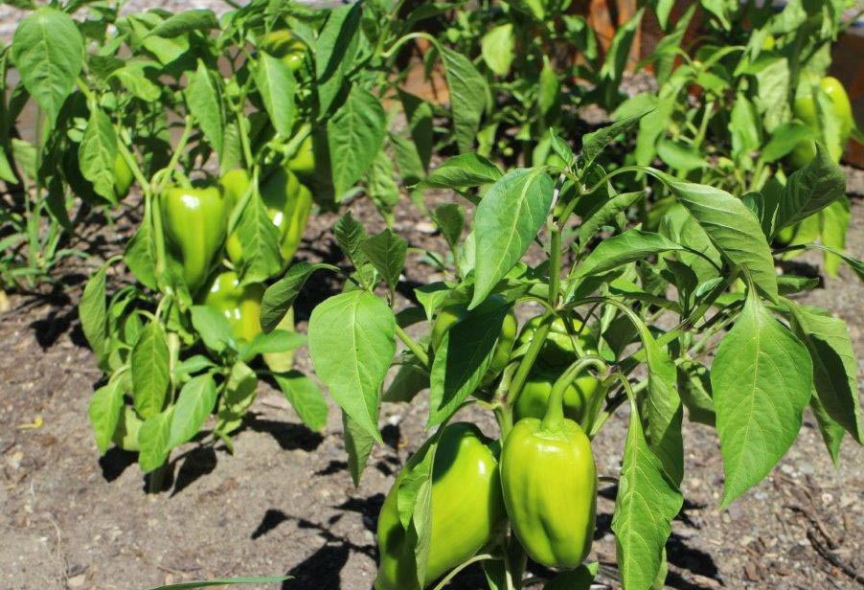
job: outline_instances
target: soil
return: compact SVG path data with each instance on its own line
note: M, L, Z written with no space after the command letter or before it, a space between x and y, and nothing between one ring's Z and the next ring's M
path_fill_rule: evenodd
M187 445L174 453L165 492L150 495L132 454L113 450L100 459L86 418L89 396L101 373L83 338L74 305L89 269L69 269L56 293L11 297L12 310L0 317L0 337L5 353L0 359L0 572L0 587L11 589L132 589L196 579L283 574L294 576L282 588L370 590L375 572L376 548L374 537L376 515L399 467L422 442L428 405L420 398L411 406L386 404L380 417L386 444L375 449L359 488L354 488L348 472L339 416L334 406L325 432L309 432L279 393L263 383L248 420L236 438L233 456L222 447ZM669 588L859 589L864 571L864 465L861 448L846 442L839 471L832 467L810 415L797 442L771 476L725 511L717 510L724 477L715 431L689 422L685 428L687 472L683 486L687 503L674 525L668 549L670 563ZM845 269L804 301L827 307L848 322L859 358L864 356L864 285ZM602 562L600 588L617 588L611 520L615 488L603 487L593 559ZM594 442L600 475L618 475L627 417L619 414ZM415 246L442 250L443 242L406 199L396 212L395 228ZM300 258L338 260L329 231L337 217L322 213L308 226ZM849 237L850 254L864 259L864 205L861 174L849 171L853 219ZM313 304L327 296L332 285L321 282L298 301L301 330ZM132 222L125 219L102 231L105 256L116 250ZM382 228L383 224L366 199L351 205L355 217ZM407 268L404 284L436 278L415 258ZM458 590L483 588L478 571L467 571L452 587ZM495 425L480 411L467 415L492 435ZM453 198L445 192L428 195L428 207ZM800 268L815 273L814 258L799 258ZM309 373L309 359L301 352L298 368Z

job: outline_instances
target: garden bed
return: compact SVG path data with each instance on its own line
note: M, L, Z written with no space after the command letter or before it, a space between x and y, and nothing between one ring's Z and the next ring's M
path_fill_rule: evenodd
M427 403L384 406L382 430L387 446L375 448L360 488L354 488L348 471L338 412L333 408L323 436L308 431L276 390L263 390L236 441L233 457L221 446L186 445L173 455L167 492L149 496L133 456L114 449L100 460L86 416L91 390L101 375L81 333L75 306L82 287L81 270L70 269L64 281L71 286L60 295L10 298L12 309L0 317L0 338L5 350L0 366L0 587L9 589L140 588L171 582L228 576L289 574L295 577L284 588L369 590L376 570L375 521L384 496L401 464L423 440ZM704 426L685 424L685 508L675 522L668 550L671 567L667 588L851 589L861 586L851 576L864 574L864 462L859 448L847 443L842 452L842 472L832 469L811 416L793 448L769 478L724 511L718 511L723 472L716 434ZM803 300L829 308L848 322L856 351L864 350L864 285L844 267L840 277ZM615 588L614 539L610 531L613 489L602 487L596 544L590 559L602 562L600 582ZM627 417L620 414L595 442L600 474L617 476ZM440 248L443 241L431 235L431 228L404 199L396 212L395 229L413 245ZM307 227L300 259L334 259L329 232L337 217L323 214ZM864 203L860 172L849 172L853 206L848 249L855 258L864 258ZM298 314L302 331L310 309L328 293L321 284L300 299ZM353 215L369 223L379 219L367 199L353 205ZM469 570L451 587L466 590L482 587L477 571ZM415 260L406 268L406 279L428 279L429 271ZM115 246L111 233L106 234L106 258ZM301 370L311 369L305 352L299 359ZM448 193L429 195L439 202L451 199ZM803 260L798 272L817 272Z

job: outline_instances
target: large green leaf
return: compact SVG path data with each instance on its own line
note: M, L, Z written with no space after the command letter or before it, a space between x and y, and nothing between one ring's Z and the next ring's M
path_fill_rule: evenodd
M355 86L342 106L327 123L327 135L334 188L337 200L345 196L347 192L369 169L381 149L386 132L386 114L377 97L359 86Z
M365 428L361 426L343 411L342 415L343 421L343 429L345 440L345 445L349 458L349 469L355 486L359 485L360 479L372 450L376 438Z
M112 380L106 385L96 390L91 399L88 410L88 414L94 433L98 449L103 455L109 448L120 417L123 406L123 391L120 380Z
M215 152L221 155L224 139L224 123L221 98L222 90L215 80L208 67L204 64L203 60L199 60L196 71L188 73L188 83L185 93L186 100L189 111L198 123L201 130Z
M138 438L140 449L138 462L141 470L146 473L156 470L164 464L170 453L169 441L170 437L173 407L169 407L164 411L151 416L144 421L139 430Z
M616 537L617 554L622 586L628 590L651 590L661 568L664 546L671 532L671 521L678 513L683 503L683 497L678 489L665 475L660 461L647 445L638 413L633 407L625 448L612 529Z
M479 387L492 359L494 348L509 307L503 299L493 297L449 329L436 352L431 373L430 415L427 426L432 426L440 424L449 418L459 407L463 401Z
M95 108L91 113L79 150L79 160L82 175L93 184L93 190L110 202L116 202L115 188L115 162L117 155L117 137L110 119L101 109Z
M490 100L489 89L486 80L469 59L456 51L445 47L442 51L442 56L445 67L447 79L450 91L450 99L454 122L456 140L460 152L470 152L473 148L483 113L488 107Z
M817 153L811 162L791 175L786 183L778 207L774 226L775 231L795 223L823 209L844 196L846 188L845 176L838 166L831 158L828 152L822 145L817 143Z
M419 184L417 188L445 188L457 190L462 190L496 182L503 176L497 166L484 157L474 153L467 153L450 158L430 173L424 181Z
M145 420L156 415L163 409L170 384L170 375L169 366L170 358L166 335L160 323L151 320L141 331L133 347L131 354L131 371L134 406L139 415Z
M197 434L214 408L217 400L217 390L215 382L211 374L205 374L194 377L184 384L177 399L171 422L168 446L173 448L190 440Z
M813 379L819 401L829 416L838 423L860 443L864 443L864 428L862 428L857 376L858 366L853 345L846 322L831 316L817 309L801 306L789 300L784 300L787 309L792 313L796 335L803 341L810 353L813 363Z
M291 69L280 59L273 57L266 52L262 52L255 73L255 81L268 114L276 132L286 138L291 136L295 112L294 96L296 91L296 83Z
M87 340L101 364L107 358L108 320L106 298L106 268L103 266L88 280L79 304L78 310L82 329Z
M342 87L347 72L354 67L354 59L357 52L363 4L355 3L350 5L333 9L329 11L327 20L316 41L314 49L316 75L318 79L317 87L320 117L327 116Z
M721 342L711 369L711 382L726 479L722 505L726 506L765 477L791 446L800 430L803 410L808 403L813 385L813 367L807 348L794 334L776 320L752 290L748 295L744 308L732 329Z
M652 255L664 252L683 249L682 247L660 234L634 229L604 240L582 261L577 270L575 278L602 274L616 268L621 265L645 259Z
M758 219L753 213L741 200L722 190L708 186L686 182L655 171L654 174L663 181L690 212L717 248L734 266L747 272L758 288L770 298L776 301L778 296L777 278L771 251Z
M260 321L263 330L268 333L277 328L284 317L288 312L308 279L315 270L322 268L333 268L328 265L322 264L311 264L304 262L299 262L292 265L281 279L269 286L265 292L262 302Z
M552 203L554 187L552 180L543 169L518 169L509 173L496 182L485 195L476 210L474 230L476 238L475 247L475 290L469 309L476 308L489 295L496 285L521 259L544 224Z
M320 431L325 428L329 411L327 403L320 389L310 378L297 371L290 371L284 374L274 374L274 378L285 396L305 425L316 431Z
M15 32L12 43L11 54L24 86L37 103L46 112L50 125L54 122L64 102L72 90L84 63L84 40L74 21L63 12L46 6L39 8L22 19Z
M333 296L316 307L309 321L309 348L315 370L322 382L328 387L333 398L358 425L377 440L381 440L377 424L380 390L396 350L395 337L396 322L392 311L385 302L367 291L357 290Z

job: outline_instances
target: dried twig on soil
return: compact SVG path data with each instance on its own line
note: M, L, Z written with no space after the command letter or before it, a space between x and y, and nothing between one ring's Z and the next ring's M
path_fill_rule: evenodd
M822 543L815 531L811 527L808 531L807 535L812 545L816 550L819 555L859 584L864 586L864 576L857 572L853 567L842 560L837 556L827 547Z

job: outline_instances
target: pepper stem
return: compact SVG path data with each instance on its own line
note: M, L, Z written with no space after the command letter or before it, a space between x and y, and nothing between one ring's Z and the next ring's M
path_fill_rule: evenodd
M542 421L542 428L546 430L557 430L561 428L564 419L563 404L564 392L587 367L593 366L599 370L606 370L607 364L603 359L597 356L585 356L573 362L555 383L550 396L546 412Z

